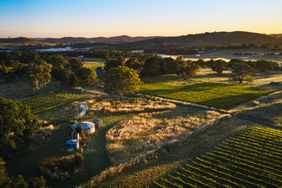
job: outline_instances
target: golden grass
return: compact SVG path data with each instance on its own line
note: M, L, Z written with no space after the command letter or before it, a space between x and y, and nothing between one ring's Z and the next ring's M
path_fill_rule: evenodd
M164 145L176 142L185 138L193 133L193 131L205 125L213 123L216 119L220 117L219 113L212 111L208 111L206 112L199 112L193 115L187 115L170 117L166 116L163 112L145 113L138 115L126 120L120 122L116 126L109 130L106 136L107 145L106 145L109 156L110 162L115 165L122 163L137 157L153 151Z
M138 112L142 112L146 111L159 110L172 109L176 107L176 105L174 104L161 99L152 98L148 97L123 97L123 98L108 96L105 96L101 97L85 101L84 100L84 104L88 107L88 113L92 114L103 113L117 113Z

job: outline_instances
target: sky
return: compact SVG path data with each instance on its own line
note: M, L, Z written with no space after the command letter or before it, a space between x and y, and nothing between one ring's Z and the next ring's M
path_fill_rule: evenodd
M0 0L0 37L16 37L20 36L31 37L64 37L68 36L79 37L117 36L119 35L142 36L174 36L198 33L220 31L246 31L271 34L276 33L282 33L282 0Z

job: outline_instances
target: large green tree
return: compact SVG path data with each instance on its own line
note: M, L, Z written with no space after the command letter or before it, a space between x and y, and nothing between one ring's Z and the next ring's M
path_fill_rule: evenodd
M253 76L254 77L256 72L254 68L245 62L237 62L232 64L232 73L231 78L236 81L239 81L239 83L243 83L245 81L249 81L253 80Z
M141 73L142 76L154 76L161 75L161 69L162 59L160 57L154 56L155 57L148 58L145 62L143 69Z
M85 86L90 85L96 82L97 81L97 77L96 72L89 68L83 67L79 68L76 72L76 75L78 75L77 77L79 78L79 82L78 84L82 86Z
M104 75L105 89L106 91L112 94L116 94L120 95L130 93L137 91L140 83L141 82L139 77L135 70L128 67L122 66L117 66L119 67L112 68L106 72L105 77Z
M34 91L38 91L41 88L46 85L50 82L52 77L51 76L52 65L51 65L47 63L41 59L37 59L37 60L29 65L28 69L27 76L31 83L32 87Z
M59 80L61 79L62 75L62 71L64 71L64 70L69 63L68 59L65 57L61 55L51 55L46 58L46 61L53 66L52 69L52 73L51 71L52 77L53 77Z
M178 62L178 67L177 74L183 78L185 80L187 80L191 78L195 75L196 75L197 71L198 71L199 67L197 64L197 63L189 61Z
M216 60L212 62L211 65L212 70L218 73L218 74L222 74L223 71L227 69L228 63L226 61L222 60Z
M36 116L32 113L30 107L21 103L10 100L4 98L0 98L0 156L5 157L12 157L14 153L24 147L32 138L34 133L39 126L38 120Z

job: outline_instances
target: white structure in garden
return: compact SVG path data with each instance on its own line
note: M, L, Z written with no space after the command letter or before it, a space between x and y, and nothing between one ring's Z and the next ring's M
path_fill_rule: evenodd
M76 129L77 127L81 126L85 133L89 135L95 132L95 124L91 122L83 121L84 122L79 122L72 125L72 128Z

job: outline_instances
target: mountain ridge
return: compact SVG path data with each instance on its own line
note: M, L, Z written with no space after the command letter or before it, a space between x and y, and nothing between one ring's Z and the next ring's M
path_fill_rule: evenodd
M172 36L168 37L158 36L142 36L132 37L127 35L123 35L110 37L94 37L90 38L82 37L73 37L51 38L29 38L25 37L7 38L0 38L0 43L32 43L30 42L39 43L49 43L72 44L82 43L93 44L98 43L111 44L115 44L119 45L140 47L149 46L172 46L176 45L191 46L220 46L229 45L252 44L282 44L282 34L272 34L270 35L259 33L240 31L236 31L230 32L222 31L220 32L208 32L196 34L191 34L179 36Z

